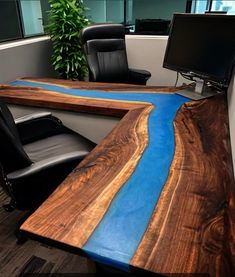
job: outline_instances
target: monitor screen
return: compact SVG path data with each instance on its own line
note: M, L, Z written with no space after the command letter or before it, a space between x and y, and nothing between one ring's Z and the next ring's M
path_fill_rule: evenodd
M228 86L231 76L235 59L235 16L231 15L193 14L174 14L171 27L164 59L163 67L196 77L219 84L224 86Z
M136 19L135 24L135 33L139 34L154 35L168 35L169 31L169 27L171 22L170 20L158 19Z

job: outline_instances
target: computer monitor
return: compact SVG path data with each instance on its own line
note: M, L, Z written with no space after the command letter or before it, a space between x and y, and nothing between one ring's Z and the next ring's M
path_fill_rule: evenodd
M199 14L174 14L164 59L163 67L169 69L179 72L193 79L193 78L197 77L201 80L205 81L220 87L226 88L229 84L235 60L235 16L231 15Z
M168 35L169 31L169 27L171 22L170 20L160 19L136 19L135 22L135 32L136 34L145 35Z

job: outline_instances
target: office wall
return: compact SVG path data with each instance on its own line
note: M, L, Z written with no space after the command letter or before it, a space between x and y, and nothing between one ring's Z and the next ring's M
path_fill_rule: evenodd
M126 35L126 42L127 52L129 67L134 68L144 69L150 71L152 75L150 79L148 80L147 85L157 85L161 86L170 85L175 85L177 75L176 72L165 69L162 67L166 45L167 45L168 36L140 36Z
M43 77L47 76L52 77L57 76L57 75L51 66L50 60L52 47L49 38L40 38L43 40L33 39L26 40L21 43L12 42L0 45L0 82L2 83L11 81L19 77Z
M5 44L10 47L3 47L4 44L0 46L0 82L2 83L14 80L19 77L53 77L57 75L51 66L50 61L52 48L50 40L46 38L38 42L37 39L29 39L22 42L28 42L28 44L18 45L13 43ZM155 36L139 36L127 35L126 40L128 59L130 66L149 70L152 74L152 76L148 82L148 85L174 85L176 78L176 73L162 68L162 64L168 36L157 37Z

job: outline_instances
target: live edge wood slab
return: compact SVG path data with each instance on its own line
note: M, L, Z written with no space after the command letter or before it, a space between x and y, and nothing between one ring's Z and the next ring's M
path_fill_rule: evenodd
M83 112L116 116L122 119L106 137L78 166L53 193L27 220L20 228L23 232L34 238L54 244L71 251L84 254L97 261L128 271L141 269L168 276L174 273L180 274L201 274L196 276L227 277L235 275L235 191L230 144L226 95L222 94L209 99L194 101L174 94L176 88L156 87L144 87L129 85L76 82L48 79L27 79L0 86L0 98L8 103L46 107Z

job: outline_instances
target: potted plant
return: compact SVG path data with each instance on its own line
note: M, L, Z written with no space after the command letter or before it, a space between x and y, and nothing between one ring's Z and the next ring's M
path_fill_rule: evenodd
M46 28L46 32L50 35L53 45L52 62L54 69L59 73L62 78L76 80L76 79L83 80L87 73L87 69L86 60L84 56L80 42L79 36L81 29L89 24L89 20L86 18L85 13L86 10L82 1L83 0L49 0L50 6L49 19L49 23Z

